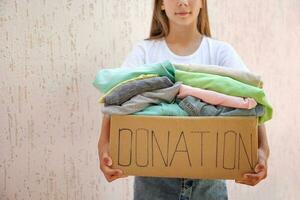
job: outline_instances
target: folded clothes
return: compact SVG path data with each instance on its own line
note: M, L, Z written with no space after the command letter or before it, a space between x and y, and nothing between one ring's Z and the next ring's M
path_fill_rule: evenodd
M184 64L173 64L176 69L184 71L197 72L212 74L230 77L241 82L248 84L253 86L262 88L263 86L263 82L261 79L261 77L250 72L243 70L236 69L232 68L214 65L204 65Z
M157 74L160 76L167 76L173 83L175 79L174 76L175 69L173 65L173 64L168 61L164 61L159 63L147 64L133 68L118 68L106 69L102 69L98 72L94 81L93 80L93 84L100 92L105 93L118 84L129 79L136 77L143 74Z
M236 78L234 79L229 77L213 74L194 72L184 71L176 69L171 62L167 60L159 63L146 64L132 68L123 68L107 69L103 69L98 72L94 81L93 80L93 85L103 93L107 92L115 86L122 82L139 76L143 74L145 75L150 74L156 74L160 76L166 76L173 82L181 82L187 85L199 88L206 89L214 91L233 96L242 97L247 97L255 99L255 101L263 106L265 111L263 115L259 117L259 122L260 124L272 118L272 112L273 114L272 106L267 102L266 96L264 92L261 88L253 86L249 84L243 83L241 79Z
M188 113L181 108L177 103L166 103L162 102L157 105L151 105L147 107L141 111L133 113L135 115L144 115L161 116L188 116Z
M192 96L188 96L183 99L182 100L177 98L176 101L182 109L186 111L190 116L256 116L258 117L263 115L264 114L264 110L263 106L259 104L254 108L250 109L245 109L233 108L217 105L219 106L215 106L202 101Z
M148 92L144 92L133 97L121 105L114 105L106 106L102 108L102 113L112 115L122 115L131 114L140 111L153 104L158 104L162 102L164 102L171 103L175 101L175 98L178 93L181 84L182 83L178 82L173 85L173 86L166 88L152 91Z
M118 87L109 94L104 98L105 105L121 105L132 97L138 94L149 91L170 87L174 84L173 83L168 77L164 76L162 77L153 77L145 79L133 81L124 84Z
M124 84L132 81L140 80L153 77L157 77L160 75L156 74L142 74L138 76L127 80L121 82L116 85L107 92L102 96L99 98L98 102L100 103L104 103L105 101L104 102L105 97L109 94L114 90Z
M260 88L249 85L233 79L229 77L227 77L216 75L203 73L189 72L179 70L175 70L175 81L179 81L184 84L199 88L211 90L225 94L233 96L246 97L255 98L256 102L264 106L264 111L265 111L263 115L259 117L259 122L260 124L272 118L272 111L273 111L271 106L268 102L265 95L264 91Z
M178 98L182 99L187 96L193 96L200 99L205 102L214 105L220 105L229 107L246 109L250 109L254 108L257 104L255 100L252 98L245 98L233 96L228 95L213 91L194 87L182 84L180 88L179 93L177 96Z

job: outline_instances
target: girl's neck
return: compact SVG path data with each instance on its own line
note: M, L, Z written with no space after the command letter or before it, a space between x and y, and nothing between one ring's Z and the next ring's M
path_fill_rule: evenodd
M202 36L199 32L196 25L194 24L192 24L188 26L181 26L170 23L170 31L168 35L168 36L165 37L166 42L169 44L177 44L186 45L200 40Z

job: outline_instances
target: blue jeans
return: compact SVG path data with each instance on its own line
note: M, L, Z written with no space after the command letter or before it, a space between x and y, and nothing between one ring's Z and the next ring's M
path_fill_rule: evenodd
M151 177L136 176L134 178L134 200L227 200L228 198L227 188L225 180L196 179L178 178Z

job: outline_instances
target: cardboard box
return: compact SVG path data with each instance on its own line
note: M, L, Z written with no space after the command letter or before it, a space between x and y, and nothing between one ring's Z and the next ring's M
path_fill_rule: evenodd
M258 137L258 121L256 117L202 117L160 116L148 116L128 115L122 116L116 115L111 117L110 132L110 154L113 160L112 167L122 169L126 175L143 176L170 177L191 178L222 179L240 179L245 172L253 172L257 161Z

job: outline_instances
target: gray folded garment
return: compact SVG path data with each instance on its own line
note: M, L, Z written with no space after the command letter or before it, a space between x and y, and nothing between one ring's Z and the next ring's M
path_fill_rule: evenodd
M137 95L133 97L124 103L120 106L118 105L114 105L106 106L101 109L102 113L112 115L125 115L134 113L142 110L151 105L158 104L162 102L171 103L175 101L175 97L177 96L179 89L181 85L181 82L177 82L172 86L167 88L156 90L149 92L145 92Z
M243 109L227 107L219 105L215 106L202 101L199 99L192 96L188 96L181 100L176 98L176 101L182 109L186 111L190 116L256 116L258 117L263 115L264 113L264 109L262 105L258 104L255 108L249 109Z
M132 97L141 93L165 88L170 87L174 84L173 83L168 77L164 76L160 77L152 77L150 78L133 81L131 81L120 86L113 90L111 93L104 97L105 106L110 105L120 105L128 100Z

